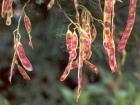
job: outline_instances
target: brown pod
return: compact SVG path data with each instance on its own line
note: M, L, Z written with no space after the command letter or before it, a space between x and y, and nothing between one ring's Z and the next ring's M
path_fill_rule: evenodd
M90 70L97 75L98 75L98 68L93 64L86 60L84 60L84 62L87 66L89 69Z

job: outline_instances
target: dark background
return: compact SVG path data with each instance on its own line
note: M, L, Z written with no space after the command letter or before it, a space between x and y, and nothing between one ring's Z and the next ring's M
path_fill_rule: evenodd
M116 51L117 61L119 65L119 72L112 74L108 64L108 58L104 48L102 44L102 32L103 28L100 23L95 22L96 27L98 32L96 40L93 44L93 54L90 60L92 63L96 64L99 69L99 77L88 71L86 67L83 68L84 74L84 84L82 92L80 99L77 104L75 98L75 93L77 85L77 71L75 70L72 71L69 76L64 82L60 82L59 78L66 66L68 61L68 53L66 49L65 40L65 35L69 21L65 17L63 13L65 11L74 21L75 17L75 12L72 0L60 0L60 3L63 8L62 10L55 4L51 10L47 10L47 5L50 0L31 0L30 4L26 8L26 14L30 17L32 24L32 33L34 49L31 49L28 45L28 36L24 27L23 20L21 25L20 32L22 36L22 42L25 48L26 54L32 63L33 67L33 72L28 72L31 78L31 81L25 81L19 74L15 68L14 76L11 85L8 80L10 65L12 60L13 52L13 38L12 31L16 28L18 17L16 13L12 21L12 25L8 27L5 24L5 20L0 17L0 105L140 105L140 40L140 0L138 0L137 4L136 21L126 47L126 54L124 64L120 65L123 56ZM117 2L115 6L115 13L116 15L115 20L116 28L114 37L117 49L117 44L121 37L126 25L128 13L129 4L129 0L123 0L123 3ZM80 3L89 9L94 17L98 18L102 20L103 18L103 14L100 9L98 4L98 0L80 0ZM18 14L26 0L14 0L15 4L13 5L15 12ZM104 6L104 0L101 0L101 5L103 9ZM2 0L0 0L0 4L1 6Z

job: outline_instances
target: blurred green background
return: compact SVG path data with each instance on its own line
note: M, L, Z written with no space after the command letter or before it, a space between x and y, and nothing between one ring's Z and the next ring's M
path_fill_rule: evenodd
M126 48L126 57L123 56L117 52L117 59L119 66L119 72L112 74L108 64L108 58L106 53L102 45L102 32L103 28L99 23L95 22L94 23L96 26L98 34L96 40L93 44L93 53L92 57L90 61L98 66L99 70L99 74L98 76L88 71L86 67L83 68L84 74L84 84L81 96L77 104L75 98L75 93L77 86L77 71L75 70L72 71L69 76L64 82L60 82L59 78L66 66L68 61L68 53L66 49L65 40L65 35L69 21L65 17L63 13L64 9L73 20L74 20L75 12L72 0L59 0L61 5L63 9L60 9L56 4L51 10L47 10L47 5L50 0L31 0L30 4L27 6L26 11L31 20L32 24L32 33L33 39L34 49L29 48L28 43L28 36L25 30L24 24L21 25L21 30L22 40L26 53L26 54L32 63L34 72L28 72L31 78L31 81L25 81L19 74L15 68L14 78L12 84L8 83L9 70L12 59L13 53L13 37L12 32L16 27L18 18L18 14L26 0L14 0L15 4L14 5L15 15L12 21L12 25L8 27L5 24L5 20L0 17L0 105L140 105L140 0L137 0L137 8L136 19L134 27L132 31L131 36L128 41ZM123 0L123 3L117 2L115 6L115 11L116 15L115 20L116 28L114 38L115 38L116 46L125 28L128 14L129 0ZM101 19L103 18L103 14L100 9L98 4L98 0L79 0L81 4L88 8L90 10L94 17ZM101 0L101 5L103 9L104 4L104 0ZM123 64L121 66L122 58L124 58ZM0 4L1 6L2 0L0 0Z

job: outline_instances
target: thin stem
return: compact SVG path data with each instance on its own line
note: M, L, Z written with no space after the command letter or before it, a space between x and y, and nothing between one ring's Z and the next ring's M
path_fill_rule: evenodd
M31 0L28 0L24 5L22 9L22 12L19 18L18 23L17 29L19 32L19 28L21 23L22 16L25 11L24 12L25 8L30 1Z
M100 19L98 19L93 16L92 15L86 7L82 5L79 5L79 7L85 9L86 12L96 21L103 25L104 25L103 21Z
M63 12L65 16L72 24L76 25L76 23L69 17L65 11L63 11ZM63 10L63 9L60 4L58 0L57 0L57 4L59 7L59 8Z

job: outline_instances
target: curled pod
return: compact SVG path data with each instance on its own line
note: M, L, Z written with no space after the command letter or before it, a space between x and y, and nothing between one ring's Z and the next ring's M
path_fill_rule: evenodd
M135 21L136 7L137 0L130 0L129 9L129 11L127 23L125 30L121 39L118 45L118 52L122 53L125 48L127 41L130 35L133 28L134 23Z
M70 72L72 65L72 61L70 64L69 62L65 69L63 73L60 78L60 81L64 81L66 79Z
M98 75L98 68L93 64L86 60L84 60L84 63L87 65L88 69L97 75Z
M16 49L17 53L22 65L26 70L31 71L32 71L32 65L26 56L24 51L23 46L21 43L22 42L17 42L16 47Z

